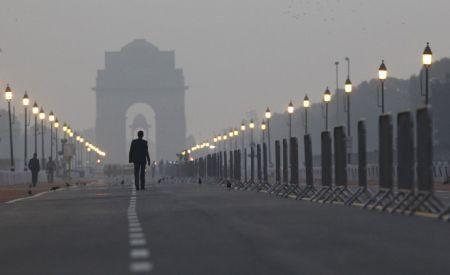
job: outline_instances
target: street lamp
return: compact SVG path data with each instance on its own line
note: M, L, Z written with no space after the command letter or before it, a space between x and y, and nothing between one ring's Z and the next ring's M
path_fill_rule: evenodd
M41 108L39 114L39 118L41 121L41 147L42 153L41 151L42 162L42 166L45 167L45 160L44 143L44 121L46 116L44 111L42 107Z
M428 105L429 103L429 68L431 67L432 59L432 52L428 41L427 44L423 52L422 57L422 62L425 68L425 104Z
M55 119L55 117L52 111L49 114L48 118L50 123L50 156L53 160L53 123Z
M385 111L384 96L384 83L387 77L387 68L384 62L384 60L382 60L382 62L379 68L378 73L378 77L381 83L381 103L382 113L386 112Z
M239 134L239 132L235 127L234 131L235 143L235 150L237 150L237 142L238 138L237 138Z
M53 125L55 129L55 139L56 143L55 146L55 151L56 155L55 156L56 162L58 162L58 134L59 122L57 118L56 118L54 123Z
M305 110L305 120L304 124L305 128L305 135L308 134L308 109L310 106L310 101L307 95L306 93L303 101L303 106Z
M292 136L292 115L294 112L294 107L292 101L290 101L289 106L288 104L287 110L289 118L289 140Z
M265 131L267 130L267 126L265 122L266 121L262 121L260 128L261 128L262 140L263 145L265 142Z
M37 129L38 127L37 120L39 112L39 110L38 106L36 102L34 102L34 104L32 108L32 112L34 116L35 121L34 138L34 153L37 154Z
M329 103L331 100L331 92L330 92L328 87L327 87L323 95L323 100L325 104L325 130L328 131L328 107Z
M8 104L8 108L9 126L10 148L10 159L11 171L15 171L13 147L12 126L11 109L11 102L13 95L13 93L9 85L10 84L8 84L5 90L5 98Z
M253 130L255 126L254 122L253 121L252 119L249 124L249 127L251 131L250 130L251 137L251 141L250 145L252 149L253 147Z
M269 162L270 166L272 164L271 155L271 147L270 124L271 117L272 115L270 110L268 106L265 113L265 117L267 122L267 128L268 146L268 150Z
M346 82L345 83L344 89L346 94L347 100L347 106L346 110L347 114L347 134L349 138L350 136L351 131L350 128L350 110L351 112L350 103L350 95L352 92L352 84L348 75Z
M28 112L28 106L30 102L29 98L26 91L22 99L22 103L24 107L24 171L27 171L27 132L28 122L27 118Z

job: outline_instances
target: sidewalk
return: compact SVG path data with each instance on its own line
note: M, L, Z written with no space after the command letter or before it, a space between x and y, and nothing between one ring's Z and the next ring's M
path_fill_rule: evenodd
M51 188L67 188L65 181L61 180L58 180L53 183L49 183L45 182L44 183L40 183L35 187L31 188L32 195L28 195L29 188L29 184L18 184L14 185L0 186L0 203L3 203L12 200L16 199L30 196L35 195L39 193L47 191L51 191ZM85 179L83 180L72 180L71 186L76 186L77 183L86 184L94 181L92 180Z

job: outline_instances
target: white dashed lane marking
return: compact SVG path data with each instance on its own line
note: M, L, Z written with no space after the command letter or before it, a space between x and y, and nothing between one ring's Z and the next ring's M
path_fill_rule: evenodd
M130 271L134 273L149 273L153 269L153 265L148 259L150 256L150 251L146 246L147 242L140 223L136 210L137 199L136 196L136 192L132 186L132 194L130 198L130 203L127 212L129 234L130 252Z

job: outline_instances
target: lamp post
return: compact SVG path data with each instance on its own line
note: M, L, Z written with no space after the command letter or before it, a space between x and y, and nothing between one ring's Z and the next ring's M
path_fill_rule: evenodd
M28 170L27 165L27 135L28 121L27 117L28 113L28 106L30 102L26 91L22 99L22 101L24 108L24 171L26 171Z
M425 105L428 105L429 103L429 68L431 67L432 59L432 52L428 41L427 44L423 52L422 57L422 61L423 65L425 68Z
M384 96L384 83L387 77L387 68L384 62L384 60L382 60L382 62L379 68L378 73L378 77L381 83L381 103L382 113L386 112L385 111Z
M237 142L238 138L239 132L235 127L234 132L235 145L235 149L236 151L238 146L237 145L238 140Z
M265 142L265 131L267 130L267 126L264 120L263 120L261 124L261 130L262 140L262 144L266 143Z
M80 165L80 156L78 150L79 152L79 148L78 143L81 137L80 135L76 135L75 140L75 144L74 142L75 147L75 151L76 159L75 167L79 167Z
M80 143L79 148L80 146L80 157L81 169L85 168L84 167L83 157L83 153L84 149L83 150L84 138L82 137L81 136L79 141Z
M55 159L58 164L58 136L59 122L57 118L56 118L54 123L53 125L55 129Z
M292 102L291 100L287 108L287 109L289 120L289 140L292 136L292 115L294 112L294 107Z
M53 161L53 124L55 120L55 117L52 111L49 114L48 118L50 123L50 156L52 159Z
M5 90L5 98L8 104L8 110L9 124L9 128L10 148L10 163L11 167L10 170L13 171L15 170L14 157L13 146L12 127L11 107L11 102L13 95L13 93L9 85L10 84L8 84Z
M306 93L303 102L303 106L305 110L305 119L304 121L305 135L308 134L308 109L310 106L310 101Z
M45 113L42 107L41 108L39 114L39 118L41 121L41 150L42 150L41 154L42 160L42 164L41 162L42 167L45 167L45 160L44 143L44 137L45 139L44 131L44 127Z
M251 131L250 132L251 136L251 140L250 147L253 148L253 130L255 126L254 122L253 121L252 119L249 124L249 127Z
M350 80L349 75L345 83L345 87L344 89L346 94L347 100L347 106L346 110L347 114L347 134L349 138L351 134L351 131L350 126L351 128L350 115L351 111L350 104L350 95L352 92L352 84Z
M268 146L268 151L269 165L272 165L271 152L271 147L270 130L270 123L271 117L272 115L270 110L268 106L265 113L265 117L267 122L267 128Z
M38 106L36 102L34 102L34 104L32 108L32 112L34 116L35 121L34 137L34 153L37 154L37 129L38 127L37 120L39 112L39 110Z
M327 87L325 91L323 96L323 100L325 104L325 131L328 131L328 107L329 103L331 100L331 93Z

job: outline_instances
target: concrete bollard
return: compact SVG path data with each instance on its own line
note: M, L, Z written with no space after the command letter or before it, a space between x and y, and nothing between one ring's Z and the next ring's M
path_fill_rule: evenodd
M416 118L417 122L417 165L418 187L418 191L433 191L433 172L432 168L433 152L433 131L431 113L429 107L425 107L417 110Z
M275 177L276 183L280 183L281 181L281 157L280 146L280 142L281 141L277 140L275 142Z
M334 156L335 170L334 168L335 176L335 186L347 186L347 159L346 140L345 128L342 126L338 126L334 128L333 136L334 134Z
M290 140L290 156L291 180L291 184L298 184L299 182L299 172L298 153L298 141L296 137L291 137Z
M288 156L287 140L285 139L283 139L283 143L282 148L283 152L282 165L283 163L282 179L283 183L288 183Z
M402 112L397 115L397 165L398 173L397 175L398 189L403 190L408 190L413 191L415 159L414 156L414 142L413 121L412 116L410 112Z
M323 131L321 134L321 161L322 177L321 182L322 180L322 186L331 186L332 178L332 154L331 141L330 132L328 131Z
M379 175L379 184L380 188L389 189L393 189L393 133L392 116L389 114L382 114L379 118Z
M363 120L359 120L358 123L358 185L361 187L367 187L367 158L366 137L366 128L365 121Z
M306 134L305 136L304 134L304 142L305 162L305 168L306 184L309 185L313 185L313 166L312 151L312 147L311 138L310 134Z

